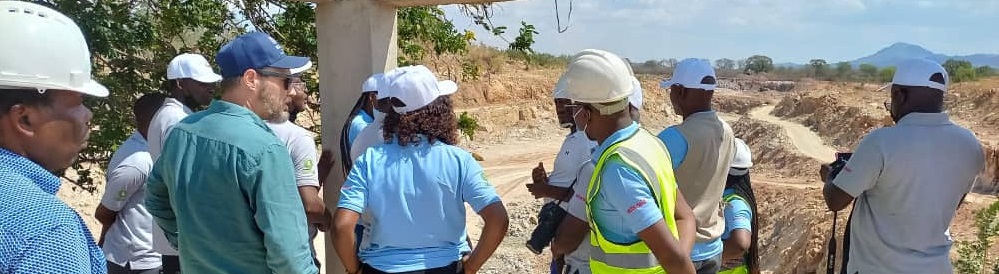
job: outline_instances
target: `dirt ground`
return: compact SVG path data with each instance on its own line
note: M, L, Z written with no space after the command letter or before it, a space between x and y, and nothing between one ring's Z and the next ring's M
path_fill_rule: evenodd
M815 273L824 268L825 243L828 239L833 215L827 211L821 197L821 187L816 175L819 163L831 160L833 152L851 150L865 133L890 122L881 106L888 94L875 92L876 86L838 83L806 83L791 93L721 90L716 93L716 108L733 127L737 136L746 140L754 151L753 182L759 204L761 225L760 242L763 269L768 273ZM567 131L556 126L551 92L560 71L550 69L525 71L511 67L493 71L475 81L459 82L460 91L455 95L456 113L467 112L477 118L481 127L475 136L475 141L463 140L462 146L483 156L482 164L490 181L501 195L510 215L510 229L500 248L483 269L481 273L548 273L549 256L530 253L524 245L537 222L536 214L542 203L529 195L524 185L529 182L531 169L541 161L549 168ZM986 145L999 145L999 119L994 110L999 104L999 98L993 90L999 86L997 78L974 83L956 85L948 98L948 105L956 121L975 130ZM670 125L679 123L681 118L673 113L664 91L658 88L658 76L641 75L642 84L645 89L645 104L642 110L642 125L655 133ZM961 208L952 223L951 231L956 241L972 239L976 231L973 220L974 212L997 200L993 195L973 194ZM92 214L99 200L100 191L93 195L72 190L67 182L58 196L77 210L96 234L99 230ZM468 230L473 240L478 238L483 223L470 209L468 215ZM847 214L840 213L839 226L845 224ZM316 240L319 247L324 238Z

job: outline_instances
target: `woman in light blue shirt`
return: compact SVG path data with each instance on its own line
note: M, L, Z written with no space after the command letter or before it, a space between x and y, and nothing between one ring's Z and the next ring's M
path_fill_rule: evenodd
M724 206L725 230L721 237L724 244L722 268L720 274L759 274L758 235L758 220L755 196L750 182L749 169L752 165L752 156L749 148L742 139L735 138L736 152L730 168L723 196Z
M362 273L476 273L502 241L508 226L507 213L494 188L487 182L482 168L468 152L455 146L458 139L457 126L450 96L457 88L450 80L438 83L429 69L407 69L392 81L391 87L386 90L392 104L384 120L383 133L387 142L369 148L356 159L343 186L334 219L335 233L335 248L348 274ZM466 241L465 202L483 218L485 223L478 245L473 250ZM359 248L355 248L354 226L360 221L364 228L364 236Z

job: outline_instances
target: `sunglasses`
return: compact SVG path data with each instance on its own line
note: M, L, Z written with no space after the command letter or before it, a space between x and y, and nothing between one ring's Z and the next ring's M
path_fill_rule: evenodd
M284 88L287 90L291 90L294 84L302 82L299 76L277 72L264 70L257 70L258 74L269 77L274 77L283 78L284 83Z

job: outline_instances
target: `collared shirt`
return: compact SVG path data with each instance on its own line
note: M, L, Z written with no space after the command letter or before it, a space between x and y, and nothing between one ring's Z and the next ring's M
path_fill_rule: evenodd
M725 205L724 211L726 231L722 234L721 239L726 240L730 237L731 233L735 230L740 229L746 230L752 233L751 221L753 213L749 205L746 201L739 199L734 199L724 204ZM724 195L726 196L734 193L734 189L726 189Z
M154 115L150 121L148 133L148 141L149 153L154 161L158 158L161 153L164 144L171 129L178 123L192 113L192 110L175 98L166 98L161 106Z
M319 177L316 165L318 159L315 142L311 132L289 121L281 123L266 123L278 138L282 141L287 148L295 167L296 181L297 186L310 186L319 187Z
M178 123L192 113L192 110L175 98L166 98L159 110L155 113L150 122L147 139L148 149L151 159L155 162L161 153L164 144L171 129ZM179 252L170 245L159 225L153 225L153 244L154 250L163 255L172 256L177 256Z
M338 207L361 213L364 236L360 245L359 257L361 261L381 271L393 273L422 270L446 266L460 259L462 253L470 251L466 238L466 202L476 212L501 200L493 187L487 181L482 168L469 152L438 141L433 144L424 139L418 143L402 146L395 142L373 146L357 158L341 190Z
M366 112L362 110L358 112L358 114L353 117L351 121L350 126L348 133L348 143L347 147L351 147L353 143L358 137L359 133L366 127L374 121L374 118Z
M52 273L56 274L71 273L107 273L104 254L97 246L88 228L75 211L55 196L61 184L59 178L30 160L0 147L0 209L0 273Z
M304 209L295 182L294 168L288 151L259 117L248 109L228 102L216 100L204 111L190 115L175 126L164 145L164 152L154 166L147 183L147 208L164 231L171 244L179 248L181 264L184 272L193 273L318 273L310 252Z
M847 272L876 273L949 273L953 271L949 255L952 242L946 233L962 197L969 192L978 174L984 167L984 154L981 144L972 132L952 122L946 113L909 113L893 126L874 130L862 139L848 163L834 180L833 184L856 199L850 228L850 259Z
M578 171L578 177L581 180L573 186L573 196L568 203L563 203L568 214L584 222L589 221L586 210L586 195L589 181L595 168L591 161L588 159ZM565 261L573 270L577 270L582 274L591 274L589 266L590 252L592 248L590 241L590 233L586 233L580 245L571 253L565 256Z
M601 172L601 188L590 204L594 220L604 237L611 242L625 244L639 241L638 233L663 219L663 215L655 203L654 194L638 171L630 167L617 157L611 157L604 163ZM591 161L596 163L607 148L616 143L624 140L635 134L640 129L637 123L633 123L627 127L619 130L611 135L595 149L591 156Z
M152 167L153 163L149 154L146 141L138 132L134 132L115 152L108 165L108 171L106 177L106 188L101 201L101 205L108 209L117 213L114 223L108 228L105 238L103 249L108 261L121 266L127 265L134 270L143 270L156 268L161 266L161 255L153 250L152 237L153 218L145 208L145 184L147 176Z
M744 230L751 233L759 233L752 230L752 217L753 213L748 203L741 199L733 199L730 201L725 203L724 211L725 223L725 230L721 236L722 242L730 238L732 232L736 230ZM722 270L726 270L738 266L745 264L745 260L743 256L738 259L734 259L722 262ZM734 189L726 189L723 196L727 196L735 193Z
M580 220L587 221L585 206L585 194L594 168L590 160L590 154L598 144L588 138L583 131L577 131L565 137L559 153L555 158L553 170L549 176L549 184L558 187L572 188L575 197L583 197L578 201L574 198L567 202L560 203L561 207ZM585 238L576 249L565 257L566 264L580 270L584 274L589 273L589 259L590 251L589 234L587 233ZM545 202L551 202L551 198L546 198Z

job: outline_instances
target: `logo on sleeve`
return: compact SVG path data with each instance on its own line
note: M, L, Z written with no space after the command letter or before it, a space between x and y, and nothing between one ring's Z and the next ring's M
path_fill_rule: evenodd
M117 194L116 200L119 201L124 201L127 195L127 191L123 189L124 190L120 190Z
M647 203L646 199L640 199L637 203L628 208L627 213L630 214L632 213L639 208L640 208L646 204Z
M309 172L313 170L314 166L312 159L306 159L303 164L304 170L305 172Z

